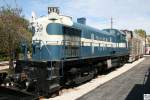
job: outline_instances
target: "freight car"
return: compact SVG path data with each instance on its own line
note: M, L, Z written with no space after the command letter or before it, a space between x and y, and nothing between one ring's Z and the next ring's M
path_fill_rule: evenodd
M33 16L31 24L33 33L32 42L33 53L32 54L32 60L19 60L16 62L15 73L11 78L11 86L18 88L21 90L25 90L29 92L38 94L39 95L48 95L60 89L61 86L73 84L79 84L86 81L90 80L102 70L108 69L114 67L122 65L128 60L129 55L129 51L127 45L126 39L124 33L116 29L111 29L99 30L86 25L86 18L79 18L77 21L78 23L72 21L72 17L64 16L59 14L59 9L56 7L49 7L49 15L45 17L41 17L36 19Z
M145 39L144 39L136 33L132 31L126 30L122 30L126 35L127 42L129 49L130 54L129 55L129 61L127 62L132 62L142 57L143 57L143 56L145 52Z

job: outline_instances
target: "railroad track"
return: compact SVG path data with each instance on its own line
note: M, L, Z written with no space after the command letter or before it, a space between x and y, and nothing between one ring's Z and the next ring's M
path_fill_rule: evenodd
M22 91L15 89L14 89L7 87L0 86L0 100L38 100L38 96L32 94Z

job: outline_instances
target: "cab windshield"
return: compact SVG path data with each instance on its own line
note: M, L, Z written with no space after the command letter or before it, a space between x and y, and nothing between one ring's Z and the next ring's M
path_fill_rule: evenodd
M62 34L62 25L57 23L50 23L49 25L48 23L46 30L49 35L57 35Z

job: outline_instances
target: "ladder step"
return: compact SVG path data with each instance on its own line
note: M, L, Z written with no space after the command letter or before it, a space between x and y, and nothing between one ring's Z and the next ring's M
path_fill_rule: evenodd
M56 88L60 86L59 84L54 84L50 86L51 89Z
M61 77L57 76L53 76L46 79L49 80L53 80Z

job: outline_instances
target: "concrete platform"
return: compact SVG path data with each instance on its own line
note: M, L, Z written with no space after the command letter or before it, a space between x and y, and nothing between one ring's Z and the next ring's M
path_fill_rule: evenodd
M139 64L134 67L130 70L119 76L104 84L98 87L92 91L88 93L77 99L78 100L150 100L150 95L149 95L149 99L144 99L144 94L149 94L150 94L150 57L148 56L147 55L146 59Z

